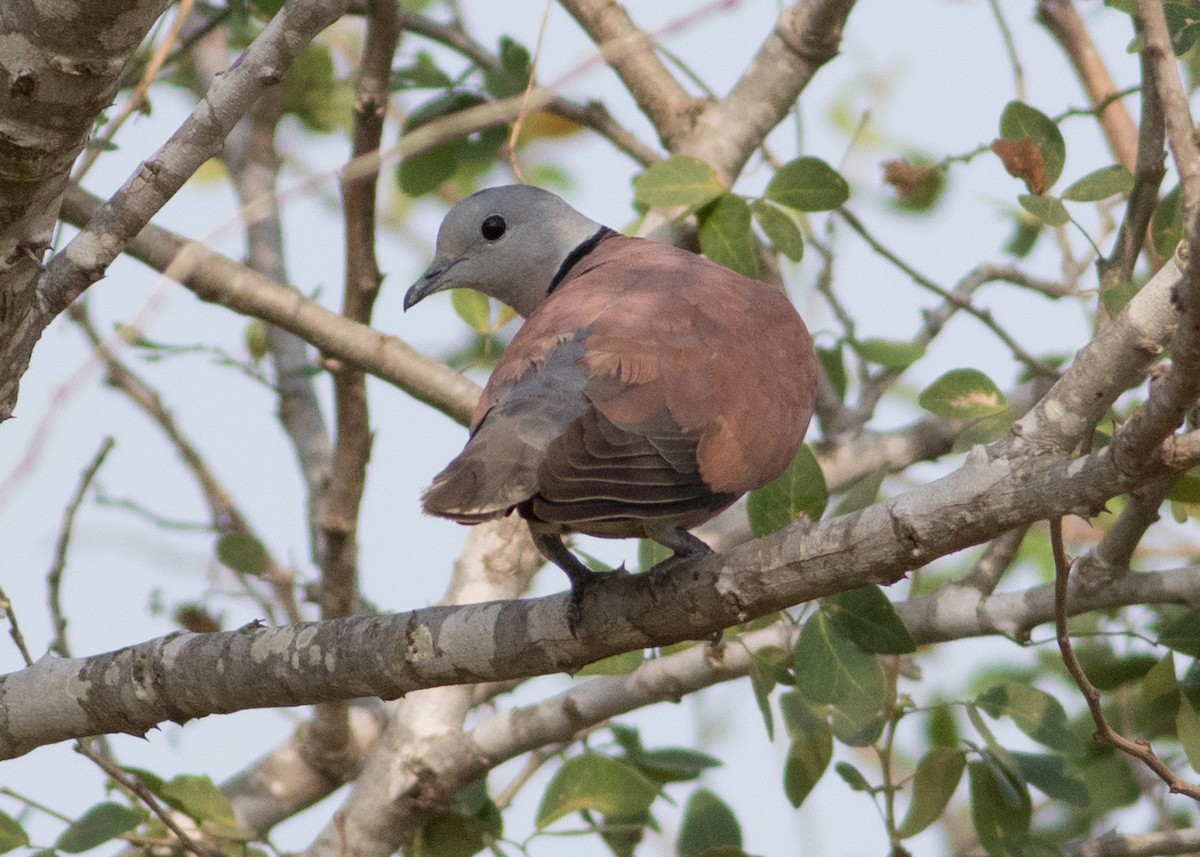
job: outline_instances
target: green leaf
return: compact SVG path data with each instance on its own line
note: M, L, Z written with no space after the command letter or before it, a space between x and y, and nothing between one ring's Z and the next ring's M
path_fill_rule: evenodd
M837 394L839 400L844 402L847 388L847 375L840 342L829 348L816 348L816 354Z
M1018 201L1023 208L1039 220L1048 225L1054 227L1062 226L1069 222L1070 216L1060 200L1054 197L1029 194L1022 194L1018 196Z
M1014 221L1014 231L1004 246L1005 252L1017 258L1026 258L1035 246L1043 230L1043 224L1037 219L1027 214L1023 210L1015 212Z
M988 376L975 369L954 369L942 375L925 389L918 397L919 405L937 416L953 419L978 419L1006 412L1008 405L1006 397Z
M826 612L820 611L808 620L800 634L793 651L797 691L809 702L827 707L833 729L839 740L852 746L865 746L873 742L882 731L886 698L886 684L882 670L875 656L866 652L844 636Z
M1099 648L1085 647L1081 646L1077 652L1080 661L1089 680L1100 690L1111 691L1121 686L1141 679L1159 661L1155 656L1144 653L1138 653L1117 657L1109 647Z
M457 314L471 329L480 334L487 334L491 332L491 308L487 296L473 289L467 288L452 289L451 298L452 304Z
M574 675L582 677L600 675L625 675L631 673L645 662L645 656L641 649L614 655L589 664L577 671Z
M924 830L939 819L960 781L966 765L966 756L961 750L942 746L934 746L920 761L914 776L912 790L912 799L905 817L898 830L898 835L902 838L910 837Z
M163 800L173 807L196 821L213 821L233 826L237 824L236 815L228 798L216 787L208 776L180 775L162 784L158 792Z
M1200 22L1197 18L1196 10L1184 3L1166 3L1163 8L1175 55L1181 57L1189 51L1200 37Z
M1066 760L1061 756L1010 751L1010 755L1016 762L1020 772L1027 782L1052 798L1080 808L1087 808L1090 800L1088 789L1082 780L1068 773Z
M507 125L482 130L470 136L450 140L404 158L398 166L396 174L401 190L410 196L419 196L434 190L456 173L461 166L491 162L508 137ZM485 99L477 94L459 91L453 91L438 96L415 109L403 123L402 132L407 133L435 120L484 103Z
M390 80L390 86L393 91L422 88L429 89L449 89L453 83L452 78L438 67L429 53L425 51L420 51L415 55L415 60L411 65L393 70Z
M714 169L705 162L695 157L680 155L674 155L653 164L633 180L635 199L643 205L650 207L702 206L725 194L726 190Z
M1113 165L1095 170L1071 184L1062 194L1062 199L1079 202L1090 202L1099 201L1115 195L1128 193L1133 188L1134 180L1129 170L1122 165Z
M486 781L481 778L459 790L455 797L450 811L431 820L422 829L419 847L414 851L425 857L470 857L491 845L503 833L503 821L497 807L488 794Z
M261 541L247 533L231 533L220 537L216 545L216 556L221 563L237 572L256 577L264 575L266 571L266 551Z
M657 830L657 825L652 815L647 810L629 815L603 816L600 831L601 838L615 857L635 857L636 852L644 837L645 829L649 827ZM507 853L493 848L493 853L500 857Z
M1147 672L1141 684L1140 697L1149 711L1156 714L1164 711L1170 714L1174 714L1180 696L1179 685L1176 677L1173 652L1169 652Z
M639 539L638 560L638 568L642 571L646 571L661 562L674 556L674 551L650 539Z
M832 210L842 205L849 197L849 186L845 179L825 161L815 157L801 157L782 166L768 183L764 196L768 200L799 211L811 212Z
M871 788L870 784L862 773L854 766L848 762L840 761L834 765L835 772L853 791L864 792L870 792Z
M675 852L681 857L699 857L711 849L720 846L742 847L742 835L739 823L734 813L719 797L709 790L701 788L692 794L686 805Z
M658 795L658 789L654 784L627 762L594 753L587 753L568 759L554 776L547 788L538 810L536 822L538 829L543 829L555 821L577 811L592 810L607 816L636 814L646 810Z
M1175 254L1176 246L1183 240L1183 229L1180 188L1177 184L1172 190L1165 195L1156 208L1151 223L1151 238L1157 253L1166 260Z
M1200 657L1200 612L1194 611L1189 611L1174 620L1167 623L1159 629L1157 643L1192 657Z
M827 726L822 724L803 736L798 737L792 742L784 768L784 785L785 795L794 807L799 807L817 783L826 769L832 757L832 734Z
M882 483L888 472L886 466L872 471L853 483L844 493L836 505L832 514L834 517L855 512L874 504L878 498Z
M1190 763L1194 770L1200 771L1200 718L1192 704L1184 694L1181 699L1176 715L1176 723L1177 735Z
M284 113L294 115L308 128L321 133L327 133L340 126L345 128L353 103L354 94L348 78L340 77L335 68L331 47L313 42L309 44L296 56L282 84L282 109Z
M1027 736L1044 745L1069 755L1081 755L1086 748L1069 723L1066 713L1061 704L1055 697L1028 684L1008 683L991 688L977 698L976 703L994 719L1006 714Z
M1022 841L1028 833L1031 817L1031 804L1027 790L1023 785L1010 780L1003 784L997 780L1003 773L985 761L971 761L968 765L968 779L970 787L972 819L981 844L990 857L1009 857L1009 845ZM1009 797L1015 788L1016 800Z
M532 73L531 58L529 51L523 46L508 36L502 36L499 41L499 56L501 63L501 69L497 70L485 68L483 73L485 89L495 98L503 98L520 94L525 90Z
M1140 289L1143 283L1137 280L1128 280L1102 289L1100 297L1103 308L1109 315L1116 316L1128 302Z
M916 651L916 645L909 631L896 613L892 603L878 586L868 585L856 589L834 594L821 599L821 607L829 616L833 624L845 639L851 641L864 651L880 654L904 654Z
M826 707L809 702L798 691L790 691L779 696L779 704L787 735L794 740L808 734L818 728L828 728L828 722L823 712Z
M774 248L793 261L798 262L803 258L804 244L803 236L795 216L790 209L785 209L775 205L764 199L756 199L750 206L755 218Z
M898 371L906 368L925 355L925 346L915 343L877 338L870 338L862 340L854 341L850 344L862 359Z
M777 647L769 646L751 652L750 668L749 672L756 701L763 718L768 737L773 739L774 729L773 717L770 702L770 695L777 683L792 683L788 669L790 662L790 654Z
M20 824L8 815L0 811L0 855L19 847L30 845L29 837Z
M747 509L752 529L757 538L780 529L796 520L802 515L813 521L820 519L828 501L828 494L822 471L810 447L805 443L799 449L794 459L780 476L764 487L751 492L747 501Z
M941 704L933 707L929 714L929 718L926 724L926 738L930 744L955 749L961 744L961 737L958 722L950 704Z
M458 812L449 812L432 819L422 828L419 853L425 857L471 857L485 849L496 837L497 833L485 820Z
M734 194L724 194L698 211L699 239L702 252L711 260L747 277L756 277L758 273L758 258L751 223L750 209L743 198Z
M1194 468L1181 476L1172 488L1168 495L1168 499L1178 502L1193 504L1200 503L1200 469Z
M629 759L642 773L655 782L661 784L694 780L707 770L721 766L721 760L697 750L679 747L668 747L644 751Z
M1057 125L1046 115L1034 108L1019 101L1012 101L1005 107L1000 120L1000 132L1002 139L1011 141L1030 140L1037 145L1042 155L1046 171L1046 187L1052 187L1061 175L1066 158L1065 143Z
M125 806L110 802L105 802L92 807L81 817L66 828L55 843L55 849L73 854L82 853L98 846L137 827L142 821L140 814Z

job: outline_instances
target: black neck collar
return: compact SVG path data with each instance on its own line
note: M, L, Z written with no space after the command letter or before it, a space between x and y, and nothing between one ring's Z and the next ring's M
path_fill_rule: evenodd
M573 267L586 256L591 253L600 242L608 236L616 232L605 226L601 226L597 232L573 249L564 259L553 278L547 290L547 294L552 293L561 283Z

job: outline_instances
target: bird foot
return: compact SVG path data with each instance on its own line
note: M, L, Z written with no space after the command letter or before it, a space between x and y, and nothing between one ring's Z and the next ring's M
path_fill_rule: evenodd
M631 577L631 572L622 564L608 572L589 571L586 575L571 576L571 595L568 608L567 617L568 627L573 637L578 637L577 631L583 617L582 606L587 590L599 583L607 576L614 576L618 578Z

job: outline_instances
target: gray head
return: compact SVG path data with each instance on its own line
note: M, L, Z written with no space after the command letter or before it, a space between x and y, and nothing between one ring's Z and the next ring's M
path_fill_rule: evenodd
M569 254L603 227L582 215L555 194L529 185L510 185L482 190L457 203L447 214L438 232L435 258L427 271L406 293L403 307L407 309L434 292L463 287L470 287L499 300L527 317L546 296L553 278Z

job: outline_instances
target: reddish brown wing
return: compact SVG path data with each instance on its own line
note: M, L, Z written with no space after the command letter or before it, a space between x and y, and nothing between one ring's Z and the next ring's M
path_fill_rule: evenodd
M761 282L750 280L692 254L664 245L623 237L617 264L596 264L569 284L573 293L587 289L592 280L602 281L614 297L585 342L589 377L594 378L585 393L599 411L618 426L635 426L664 406L683 436L696 439L699 472L712 491L738 495L769 482L790 463L807 429L815 399L816 367L810 336L798 315L783 293Z

